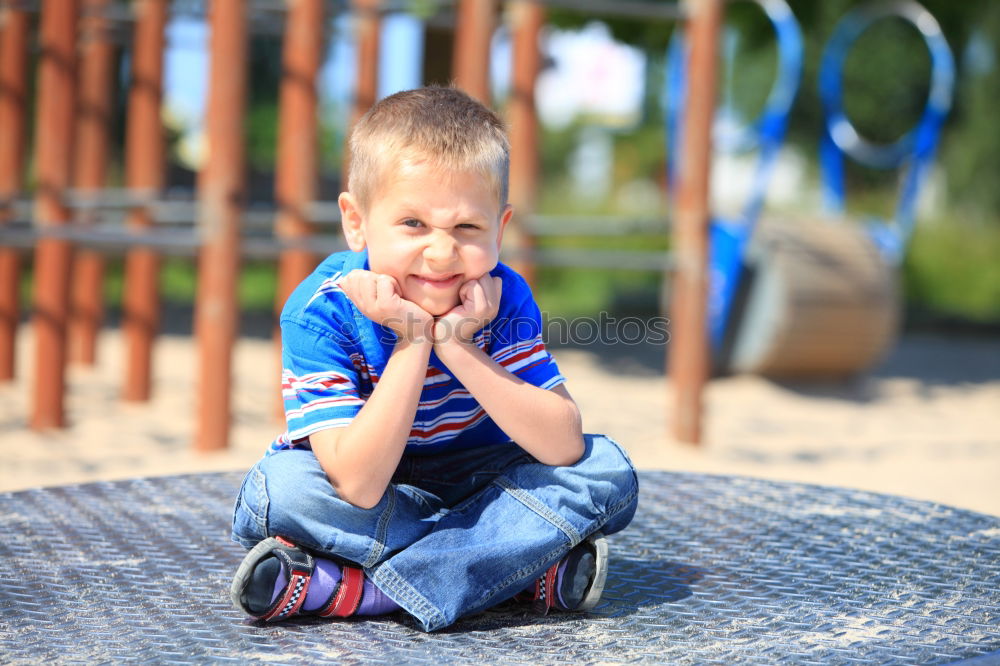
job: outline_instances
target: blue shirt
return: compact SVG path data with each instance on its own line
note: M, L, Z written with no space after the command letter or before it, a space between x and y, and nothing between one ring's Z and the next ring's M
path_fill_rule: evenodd
M378 383L397 340L395 332L366 318L339 287L339 280L353 269L368 269L367 252L340 252L329 256L290 296L280 318L282 341L282 393L288 430L273 442L268 453L288 448L309 447L308 437L319 430L349 425ZM475 335L474 343L507 370L529 383L548 390L566 381L542 341L540 312L525 280L502 262L489 274L503 279L498 316ZM432 353L407 446L407 453L427 453L506 442L510 440L446 366Z

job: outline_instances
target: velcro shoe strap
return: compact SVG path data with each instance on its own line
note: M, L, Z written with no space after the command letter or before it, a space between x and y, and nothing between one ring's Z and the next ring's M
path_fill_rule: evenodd
M278 545L270 551L272 555L278 557L283 563L289 578L283 594L260 619L264 621L275 621L284 619L298 613L305 601L315 564L312 556L289 541L281 537L275 537Z
M298 613L305 600L309 586L310 577L299 571L291 575L289 582L282 597L269 613L260 619L266 621L278 621Z
M557 577L559 562L548 568L543 576L536 582L536 593L533 608L536 612L543 614L547 614L550 609L556 605L556 600L555 585Z
M307 571L307 575L311 575L314 567L314 558L307 552L283 537L278 536L274 538L277 543L270 552L275 556L279 557L285 564L288 571L297 570Z
M342 565L341 580L336 593L327 607L320 612L320 617L347 617L353 615L360 603L362 597L364 580L364 572L359 568Z

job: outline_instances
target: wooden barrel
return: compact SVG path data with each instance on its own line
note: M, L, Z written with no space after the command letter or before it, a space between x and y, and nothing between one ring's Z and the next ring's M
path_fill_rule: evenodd
M900 316L900 295L896 268L887 264L860 225L848 221L762 219L745 257L746 278L735 308L721 359L726 370L778 377L844 377L862 372L881 359L896 337Z

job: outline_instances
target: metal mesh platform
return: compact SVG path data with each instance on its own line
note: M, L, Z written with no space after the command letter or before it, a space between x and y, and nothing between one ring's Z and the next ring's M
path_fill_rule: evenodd
M302 662L625 663L944 663L977 657L991 662L1000 656L1000 518L885 495L740 478L660 472L642 472L640 508L632 527L611 538L611 567L605 596L593 613L536 616L512 604L466 619L440 633L424 634L403 613L375 620L322 621L310 619L263 627L248 622L229 603L227 585L244 551L228 539L229 514L241 475L211 474L68 486L0 495L0 662Z

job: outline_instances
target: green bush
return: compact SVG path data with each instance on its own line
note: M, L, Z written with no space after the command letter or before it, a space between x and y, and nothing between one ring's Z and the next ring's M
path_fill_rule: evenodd
M905 296L910 309L950 318L987 322L1000 322L1000 227L995 220L977 223L953 219L937 221L917 227L903 269Z

